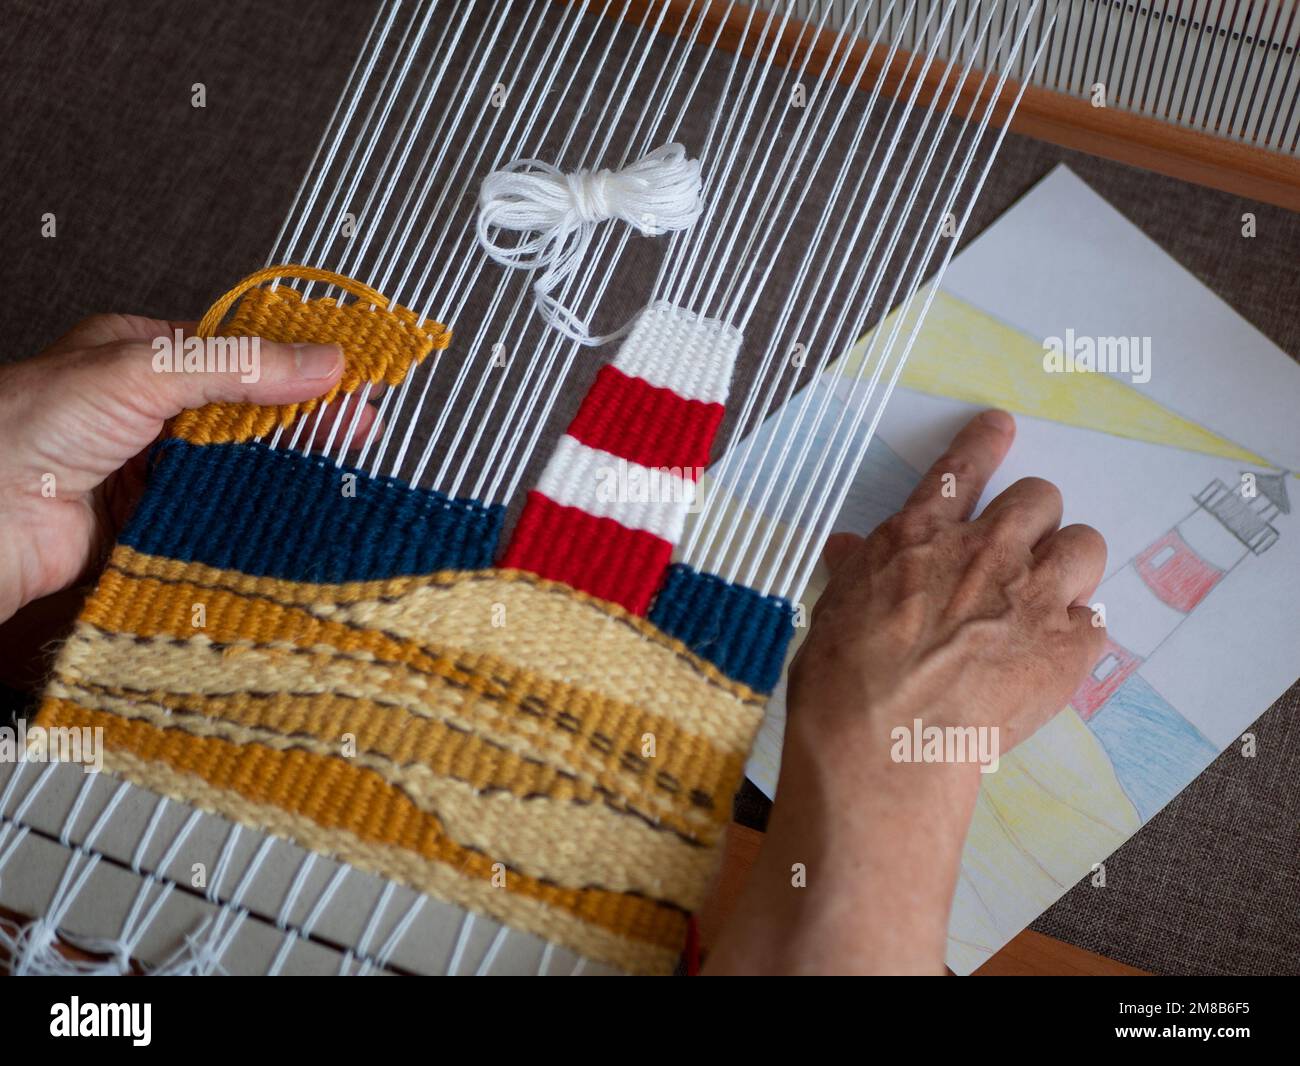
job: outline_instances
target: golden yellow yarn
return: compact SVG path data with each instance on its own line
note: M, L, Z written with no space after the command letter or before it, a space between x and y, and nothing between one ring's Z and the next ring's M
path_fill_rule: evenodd
M405 639L379 629L317 618L301 608L179 580L136 579L110 569L83 610L80 622L105 634L128 634L139 650L133 657L129 642L113 655L101 636L92 655L69 650L77 675L109 683L212 694L221 690L296 691L316 684L364 698L396 700L411 713L491 738L498 748L553 763L616 808L657 823L695 843L713 844L729 811L730 793L716 794L717 782L738 780L758 713L697 682L690 697L714 718L740 718L751 730L728 744L717 743L596 688L578 687L519 666L516 654L493 655L431 643L429 635ZM538 640L563 641L566 634L541 632L525 617L515 617L507 628L517 644ZM197 634L192 624L193 604L205 604L205 626ZM216 641L223 653L208 660L183 651L209 648ZM653 760L640 755L645 735L656 738ZM635 660L612 669L622 675L641 666ZM435 749L424 747L417 757L430 762ZM140 642L145 638L162 638L152 650ZM662 673L643 678L647 690ZM437 748L452 742L450 737L440 736Z
M578 688L596 688L615 700L633 705L727 751L746 752L767 701L734 680L641 617L565 585L521 570L454 571L327 585L258 576L150 555L120 544L114 551L111 568L123 574L171 583L181 581L304 609L320 618L383 631L387 634L509 659L513 665ZM639 663L638 669L610 670L607 663ZM701 681L710 697L701 700ZM532 640L520 640L520 633L532 634Z
M105 765L134 782L320 850L599 959L635 971L670 969L685 934L686 915L702 903L764 701L643 620L570 588L513 570L460 571L331 585L266 578L145 554L120 545L60 656L38 722L104 727ZM507 871L504 889L491 884L497 868ZM197 603L205 609L201 629L193 623Z
M451 342L451 331L433 319L421 322L415 314L402 306L390 306L387 298L370 286L331 271L298 265L280 265L248 275L212 305L198 325L198 336L260 337L269 341L303 343L339 343L346 360L340 383L322 397L301 403L267 406L248 404L212 404L180 414L171 427L176 436L200 444L247 440L291 423L298 417L366 383L399 385L409 370L432 351L445 349ZM284 278L327 283L356 297L355 302L343 304L331 297L303 300L300 293L290 287L262 288L263 283ZM221 322L233 307L235 312L223 327Z
M195 736L176 728L164 729L48 696L40 716L47 727L103 729L106 767L143 786L201 806L252 827L276 832L278 813L307 821L292 836L314 850L335 854L354 866L393 876L402 866L377 859L395 852L423 860L427 867L416 888L439 866L454 871L461 890L448 901L485 910L520 928L565 942L563 922L552 918L572 914L590 928L594 958L632 967L639 946L655 947L664 956L675 957L685 934L685 913L642 897L598 887L567 888L508 869L503 887L493 885L495 856L468 849L449 839L437 817L420 811L404 794L390 787L382 778L346 759ZM511 904L525 899L548 905L540 915Z
M47 693L83 707L240 744L260 744L281 750L298 749L326 757L338 754L339 737L358 729L353 764L378 774L422 811L439 817L448 836L462 845L509 859L512 870L568 886L600 885L617 892L638 891L692 910L699 905L700 887L707 882L714 858L709 849L662 836L662 828L606 805L601 794L564 775L556 767L495 747L481 734L458 733L440 722L423 721L390 703L327 694L273 693L250 699L248 693L205 695L102 685L54 682ZM91 634L74 638L93 648L96 637Z

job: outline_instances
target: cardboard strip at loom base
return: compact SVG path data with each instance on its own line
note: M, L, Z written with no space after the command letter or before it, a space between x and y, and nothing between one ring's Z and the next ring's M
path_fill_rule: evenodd
M56 916L60 938L116 946L101 953L101 972L139 968L148 973L194 972L195 949L219 931L228 934L213 971L239 975L482 974L614 975L619 971L551 943L312 852L284 839L248 829L213 813L199 812L106 773L87 775L79 762L56 764L0 763L0 833L5 834L7 858L0 873L0 907L14 915ZM64 882L69 863L81 868L99 857L82 888L69 899ZM195 864L212 874L201 895L194 892ZM100 818L111 801L112 818ZM257 876L244 875L258 861Z

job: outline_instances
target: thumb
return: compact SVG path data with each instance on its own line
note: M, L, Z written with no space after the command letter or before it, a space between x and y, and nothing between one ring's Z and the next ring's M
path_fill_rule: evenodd
M257 338L182 338L178 330L173 338L159 338L150 343L132 342L118 346L110 382L107 368L102 368L102 387L110 400L117 398L141 414L163 421L186 409L210 403L248 403L271 405L301 402L324 394L338 382L343 368L343 352L338 344L297 344L273 342Z
M179 333L173 332L170 338L120 340L93 347L49 352L4 369L4 387L0 389L0 445L12 470L36 476L39 471L55 473L60 486L75 495L90 489L154 442L168 420L187 408L214 402L247 402L268 405L301 402L324 394L340 381L344 360L338 345L296 345L263 341L245 346L245 358L232 345L223 363L209 356L217 345L195 346L190 359L165 358Z

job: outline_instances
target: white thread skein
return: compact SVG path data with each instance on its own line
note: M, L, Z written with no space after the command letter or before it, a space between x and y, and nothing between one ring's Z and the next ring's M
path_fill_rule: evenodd
M533 285L538 314L549 325L585 345L599 345L624 335L631 324L608 336L591 337L587 323L551 294L575 275L588 250L597 225L612 219L622 220L644 235L653 236L690 227L702 212L699 160L686 158L684 146L672 142L654 150L621 170L585 170L567 174L550 164L534 159L516 160L487 176L480 189L477 228L479 243L491 259L508 268L539 271ZM506 232L534 234L511 245L499 241Z

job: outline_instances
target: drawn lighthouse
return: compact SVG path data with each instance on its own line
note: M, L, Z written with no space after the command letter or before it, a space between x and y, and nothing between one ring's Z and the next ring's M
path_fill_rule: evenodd
M1196 508L1100 585L1094 601L1105 605L1108 640L1102 653L1070 703L1085 721L1093 717L1219 583L1245 558L1266 552L1280 536L1272 521L1290 512L1285 473L1244 472L1237 487L1231 489L1217 478L1195 496Z

